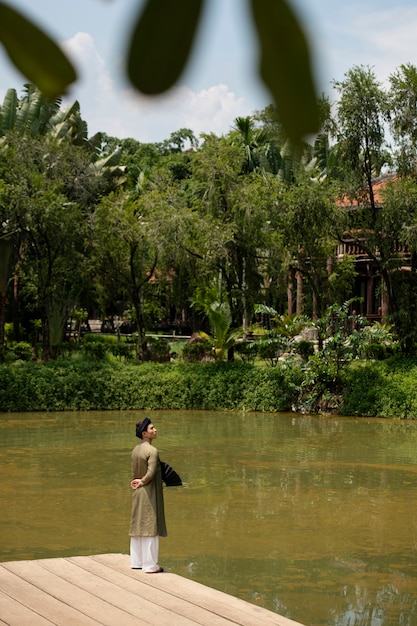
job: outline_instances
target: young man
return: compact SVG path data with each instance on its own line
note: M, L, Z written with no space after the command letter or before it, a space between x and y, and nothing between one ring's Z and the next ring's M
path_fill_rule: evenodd
M159 453L152 443L157 436L157 431L150 419L146 417L136 424L136 436L141 440L131 453L132 479L131 483L132 491L132 507L129 532L130 538L130 556L132 569L141 569L146 573L158 573L164 571L158 564L159 536L167 536L164 511L163 491Z

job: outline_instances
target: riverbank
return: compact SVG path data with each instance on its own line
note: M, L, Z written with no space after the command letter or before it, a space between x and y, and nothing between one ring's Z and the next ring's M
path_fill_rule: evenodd
M238 362L230 363L137 363L114 361L65 360L42 363L20 361L0 366L0 411L128 410L179 409L233 410L275 412L285 411L318 412L357 416L417 419L417 360L396 357L385 361L353 361L335 374L324 368L312 377L310 369L301 361L282 362L274 367L270 367Z

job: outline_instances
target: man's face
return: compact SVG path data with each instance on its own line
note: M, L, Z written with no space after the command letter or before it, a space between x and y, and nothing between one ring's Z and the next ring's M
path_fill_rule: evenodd
M156 438L157 436L157 431L154 425L152 424L153 423L149 424L146 430L142 435L143 439L152 440Z

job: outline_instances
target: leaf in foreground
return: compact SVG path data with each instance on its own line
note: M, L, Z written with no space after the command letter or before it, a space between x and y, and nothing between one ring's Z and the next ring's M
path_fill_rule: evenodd
M133 85L143 93L153 95L161 94L173 86L181 74L189 57L197 28L204 0L148 0L144 9L141 13L134 29L128 53L127 65L128 75Z
M77 77L73 66L59 47L53 40L24 16L4 3L0 1L0 40L11 60L17 69L47 97L54 98L66 92L67 88Z
M270 91L275 101L281 121L289 137L296 144L309 134L317 132L319 124L316 92L311 67L309 47L302 29L297 18L285 0L251 0L252 11L261 49L260 70L261 78Z

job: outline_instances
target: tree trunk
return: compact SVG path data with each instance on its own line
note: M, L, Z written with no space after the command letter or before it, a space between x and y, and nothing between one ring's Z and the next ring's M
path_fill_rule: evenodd
M0 294L0 346L3 346L5 343L5 315L6 299L5 294L1 293Z
M16 266L15 270L13 282L13 296L12 307L13 329L13 335L14 341L20 341L20 329L19 306L19 268Z
M144 361L148 359L148 348L145 331L145 327L143 314L140 299L137 299L134 305L136 315L137 329L138 334L136 346L136 358L140 361Z
M50 345L49 322L45 313L42 318L42 357L44 361L49 361L51 357L50 350Z

